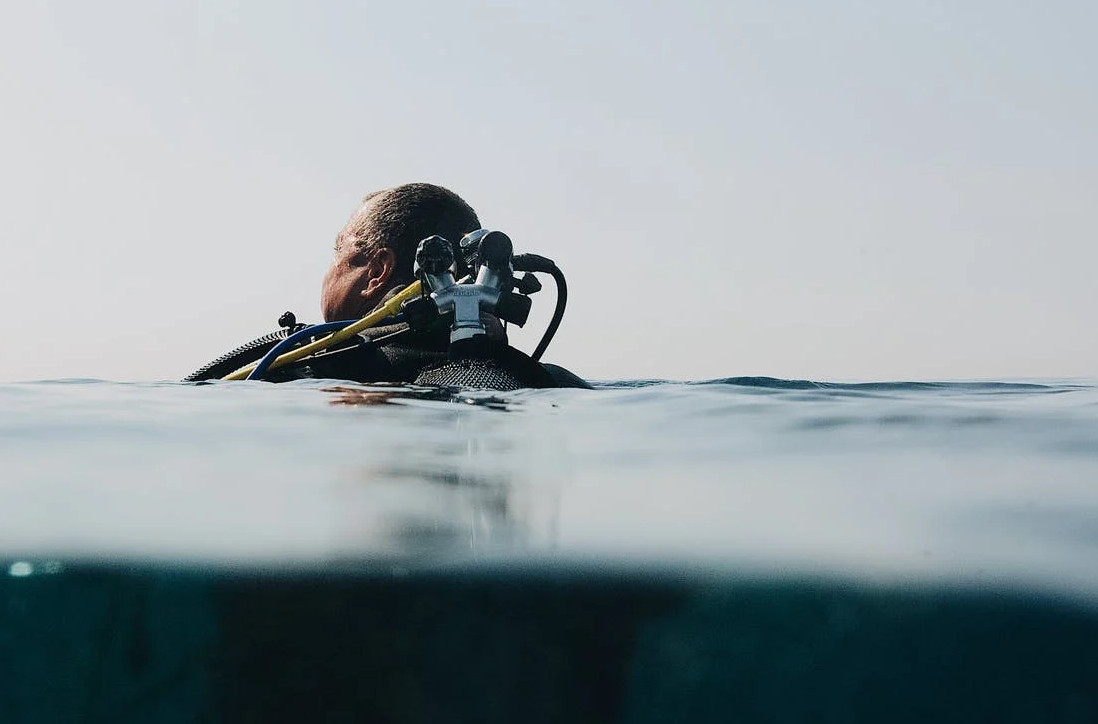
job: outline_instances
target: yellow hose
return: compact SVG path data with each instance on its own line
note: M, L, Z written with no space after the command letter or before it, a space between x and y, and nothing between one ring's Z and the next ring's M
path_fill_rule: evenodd
M417 280L395 295L381 306L361 319L334 333L309 344L282 354L271 363L269 369L275 369L339 343L399 312L401 304L406 300L419 295L421 291L421 282ZM244 366L223 377L222 380L244 380L259 363L255 362Z

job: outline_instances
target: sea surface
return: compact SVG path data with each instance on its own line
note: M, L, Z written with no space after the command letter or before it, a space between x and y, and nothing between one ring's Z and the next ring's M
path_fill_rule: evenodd
M836 383L740 377L700 382L624 381L600 383L595 390L466 391L334 382L125 383L69 380L0 384L0 668L0 721L720 721L1098 721L1098 383L1091 380Z

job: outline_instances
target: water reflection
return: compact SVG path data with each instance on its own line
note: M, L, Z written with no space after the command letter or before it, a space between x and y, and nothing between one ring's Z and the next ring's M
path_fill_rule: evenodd
M545 430L546 421L539 416L498 416L496 412L522 413L520 403L493 393L452 388L373 385L369 387L325 387L333 405L369 407L412 404L426 414L386 416L394 431L382 444L371 447L368 461L351 469L340 500L341 514L347 534L360 548L363 543L412 559L510 554L555 545L561 488L566 478L561 474L562 438Z
M422 400L472 405L502 411L508 411L513 403L493 395L486 395L480 391L471 391L456 387L421 386L393 383L379 383L366 387L354 387L338 386L323 388L323 392L332 393L336 395L329 403L333 405L372 406L397 403L409 400Z

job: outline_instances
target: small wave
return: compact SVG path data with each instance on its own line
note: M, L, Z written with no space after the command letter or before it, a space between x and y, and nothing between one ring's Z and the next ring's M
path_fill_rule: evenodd
M987 381L969 382L931 382L897 381L843 383L802 380L789 380L770 377L750 376L746 377L732 377L685 383L697 386L731 386L786 390L828 390L858 392L889 392L893 393L926 392L968 394L1054 393L1086 389L1086 385L1057 385L1030 383Z
M588 381L597 389L636 389L657 386L690 384L679 381L660 379L622 379L620 380L614 380Z
M115 381L95 378L58 378L54 379L26 380L7 383L11 385L32 386L71 385L104 384L122 384Z

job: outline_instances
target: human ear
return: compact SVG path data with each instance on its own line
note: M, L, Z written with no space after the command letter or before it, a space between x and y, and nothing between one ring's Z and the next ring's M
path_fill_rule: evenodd
M367 263L367 284L361 293L363 297L371 297L387 289L394 274L396 266L396 254L392 249L381 247L383 248L375 248Z

